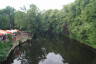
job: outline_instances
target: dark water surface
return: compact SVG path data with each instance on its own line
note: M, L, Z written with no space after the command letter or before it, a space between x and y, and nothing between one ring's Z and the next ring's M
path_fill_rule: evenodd
M26 42L26 43L19 46L14 50L13 54L12 58L13 57L11 64L96 64L96 53L95 49L92 48L85 45L81 44L77 41L75 40L71 40L67 38L63 38L65 39L57 40L52 40L44 39L40 39L29 41Z

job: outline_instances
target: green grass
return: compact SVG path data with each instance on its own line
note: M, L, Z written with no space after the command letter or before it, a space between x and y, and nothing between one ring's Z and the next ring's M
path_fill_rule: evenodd
M12 42L5 42L1 41L0 44L0 61L4 60L4 58L5 60L7 56L9 51L10 50L12 46Z

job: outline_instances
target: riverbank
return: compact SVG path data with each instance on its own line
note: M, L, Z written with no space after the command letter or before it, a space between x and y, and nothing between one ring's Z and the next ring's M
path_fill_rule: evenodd
M20 44L28 40L29 39L31 39L29 35L27 34L29 33L21 32L20 33L16 35L16 39L11 41L5 42L4 41L0 43L0 61L3 61L7 59L7 58L10 54L13 49Z

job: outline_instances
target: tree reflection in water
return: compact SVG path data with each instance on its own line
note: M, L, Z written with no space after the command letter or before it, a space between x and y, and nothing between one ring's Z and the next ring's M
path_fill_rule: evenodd
M42 43L41 45L41 42L35 41L33 43L29 43L21 45L19 49L20 52L22 52L19 56L15 57L14 62L11 64L64 64L63 61L64 60L62 56L59 54L55 54L54 50L53 52L46 50L49 48L45 48L45 44ZM33 46L29 46L29 44L31 45Z
M96 56L95 50L94 49L82 44L79 42L75 40L70 40L67 38L62 39L64 40L53 40L43 39L37 40L27 41L27 43L21 45L19 48L20 53L19 56L14 55L15 58L14 59L13 58L14 62L10 64L16 64L18 61L18 64L96 64L95 60Z

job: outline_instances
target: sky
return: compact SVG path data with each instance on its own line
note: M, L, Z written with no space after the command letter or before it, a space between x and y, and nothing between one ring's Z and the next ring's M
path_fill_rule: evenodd
M76 1L74 0L0 0L0 9L7 7L5 6L10 6L16 8L14 9L20 10L20 8L25 6L26 7L28 8L30 4L35 4L40 10L44 10L45 8L45 10L52 9L61 9L64 5L69 4L72 2Z

